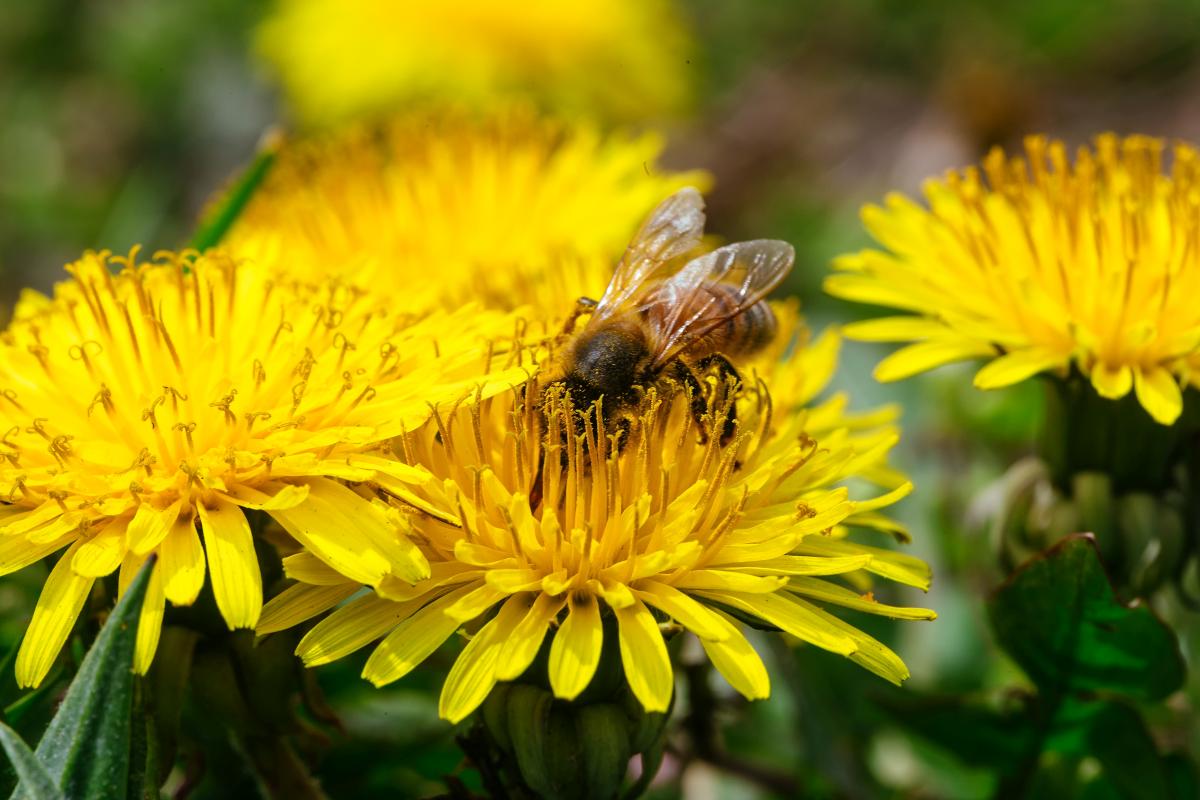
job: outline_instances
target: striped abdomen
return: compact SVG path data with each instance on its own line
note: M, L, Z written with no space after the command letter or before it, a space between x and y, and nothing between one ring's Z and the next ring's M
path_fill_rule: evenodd
M776 321L774 315L766 301L759 301L741 310L739 288L729 284L710 282L702 285L689 297L683 300L682 308L678 308L678 320L688 320L698 313L702 316L688 327L694 329L713 328L689 343L679 355L688 360L695 360L716 353L734 357L752 354L772 340L776 331ZM674 310L666 304L657 304L647 308L647 314L661 325Z

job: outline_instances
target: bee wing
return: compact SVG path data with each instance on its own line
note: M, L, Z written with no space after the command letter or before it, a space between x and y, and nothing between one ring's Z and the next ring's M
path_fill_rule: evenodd
M730 319L739 315L761 300L784 279L794 263L795 249L787 242L776 240L755 240L727 245L692 260L658 289L653 303L669 309L655 333L654 366L660 367L695 342ZM704 286L716 282L734 288L732 306L726 300L704 290Z
M685 187L664 200L651 214L639 229L626 250L609 285L593 311L589 325L610 317L619 309L627 306L669 262L695 248L702 238L705 223L704 202L700 192L692 187Z

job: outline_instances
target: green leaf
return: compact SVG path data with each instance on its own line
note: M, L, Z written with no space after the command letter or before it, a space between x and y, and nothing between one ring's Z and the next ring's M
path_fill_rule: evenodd
M1118 791L1121 797L1131 800L1160 800L1171 797L1166 767L1140 714L1132 708L1123 704L1105 702L1088 727L1087 743L1090 754L1100 762L1104 775Z
M1107 690L1144 700L1159 700L1182 686L1185 669L1176 637L1148 608L1119 603L1101 565L1092 536L1078 535L1069 537L1017 570L989 602L989 614L999 642L1044 693Z
M1111 790L1116 796L1133 800L1149 800L1172 797L1168 788L1170 781L1167 760L1161 757L1141 714L1131 706L1116 701L1068 699L1059 706L1044 747L1045 751L1078 759L1092 758L1100 765L1101 773L1092 779L1091 793L1098 794Z
M132 667L138 620L154 564L152 557L142 568L112 612L82 663L57 712L38 745L36 754L46 771L59 785L68 798L126 798L131 738L131 715L134 681ZM13 797L41 798L22 781Z
M1164 758L1164 763L1171 792L1170 797L1174 800L1189 800L1200 796L1200 779L1197 775L1195 766L1187 755L1180 753L1171 753Z
M278 151L280 137L269 135L265 146L224 195L218 199L201 220L188 247L202 252L219 244L229 230L237 220L273 165Z
M12 728L0 723L0 743L13 766L21 785L27 789L35 800L63 800L63 796L52 777L25 743Z
M954 755L966 765L1007 773L1015 770L1035 745L1037 731L1029 714L1022 709L997 710L961 697L947 696L922 696L906 692L886 695L878 700L879 706L900 726Z

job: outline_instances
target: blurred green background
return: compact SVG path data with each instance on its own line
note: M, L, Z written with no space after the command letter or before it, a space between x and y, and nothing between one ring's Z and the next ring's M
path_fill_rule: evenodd
M992 145L1018 146L1024 133L1045 132L1077 144L1104 130L1200 140L1200 4L1192 0L929 0L866 0L736 3L690 0L682 5L699 42L692 68L700 104L689 121L671 123L668 166L709 168L716 176L709 229L733 239L769 236L791 240L800 253L791 284L818 329L868 312L823 296L819 288L832 256L867 245L857 209L891 190L917 192L924 178L976 160ZM253 151L263 131L286 116L268 77L251 55L252 28L268 4L235 0L5 0L0 6L0 308L5 316L21 287L49 288L65 263L87 248L172 247L185 240L201 205ZM941 617L932 625L856 620L897 648L912 670L911 689L994 693L1023 680L989 639L982 599L1004 576L972 500L1026 450L1041 411L1038 384L986 395L970 388L969 370L947 369L897 385L879 386L869 377L882 349L847 343L838 380L860 410L893 401L903 405L905 438L895 460L916 482L918 491L897 510L915 534L912 549L934 566L935 586L927 599L901 592L892 599L935 607ZM887 687L849 662L811 649L790 650L763 638L776 689L772 701L749 706L730 696L721 721L730 751L757 770L794 781L809 797L987 797L993 780L902 732L875 703ZM330 728L319 776L331 797L404 797L439 791L438 776L455 771L459 760L448 725L436 720L434 690L446 663L434 661L393 687L377 692L356 678L361 664L350 658L317 674L345 732ZM661 797L751 798L772 795L763 785L694 763L683 771L669 759L656 790ZM9 650L27 619L41 576L28 571L0 583L0 649ZM1168 744L1195 741L1200 733L1188 700L1161 711L1160 729ZM231 766L219 783L207 779L191 796L223 796L250 783ZM1188 650L1197 653L1193 623L1178 628Z

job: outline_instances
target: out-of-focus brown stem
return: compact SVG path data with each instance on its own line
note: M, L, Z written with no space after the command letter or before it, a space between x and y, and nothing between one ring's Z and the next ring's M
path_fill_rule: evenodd
M709 684L710 663L706 660L685 667L689 712L682 722L691 743L691 756L723 771L737 776L778 796L785 797L798 797L801 793L801 785L791 774L744 761L729 754L721 744L716 719L717 701Z

